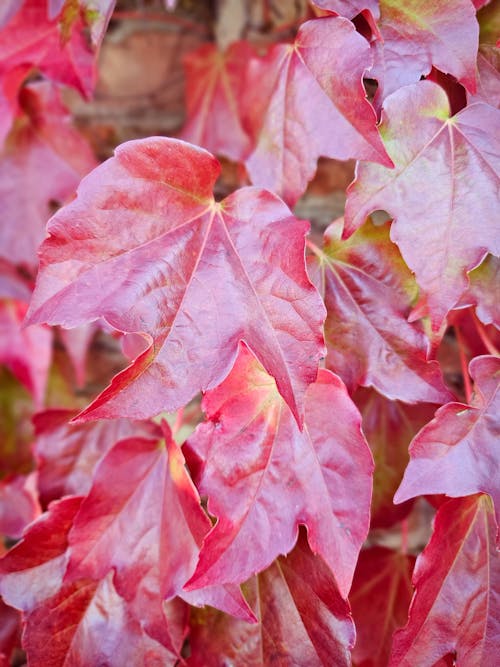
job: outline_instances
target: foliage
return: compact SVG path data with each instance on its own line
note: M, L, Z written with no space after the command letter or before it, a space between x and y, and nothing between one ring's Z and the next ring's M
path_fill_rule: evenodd
M7 0L0 10L0 435L0 665L43 666L229 665L492 666L500 652L498 529L500 494L499 226L497 213L500 133L497 2L462 0L321 0L301 5L291 24L281 23L274 2L257 2L267 19L258 31L233 26L224 1L214 19L218 43L210 39L186 58L186 119L178 137L141 137L116 146L114 155L99 165L64 102L68 86L91 101L96 85L98 53L116 4L111 0ZM306 198L320 158L357 161L355 178L346 191L345 215L321 230L294 215ZM169 1L154 13L175 24L185 9ZM227 197L218 197L220 179L232 167L236 177Z

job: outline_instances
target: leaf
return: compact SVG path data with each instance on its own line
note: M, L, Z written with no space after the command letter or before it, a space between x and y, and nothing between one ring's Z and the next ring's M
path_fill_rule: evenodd
M173 411L187 403L200 390L207 390L221 382L233 364L239 340L245 340L271 374L277 378L279 389L298 417L303 411L303 396L308 384L315 379L322 348L323 303L305 273L304 240L307 224L293 218L288 208L271 193L253 188L240 189L218 205L210 192L219 172L219 164L210 154L180 141L161 137L124 143L111 158L82 181L76 200L58 212L49 223L50 236L42 245L40 270L28 321L45 321L71 328L103 316L116 330L147 333L152 343L129 368L122 372L81 416L145 418L164 410Z
M113 421L97 421L86 423L69 423L75 412L71 410L53 410L38 413L33 419L36 430L36 439L34 445L34 453L37 459L38 483L41 498L46 503L66 495L83 495L89 492L94 471L98 463L103 457L118 441L134 436L156 438L160 437L161 432L158 426L150 422L135 422L124 419Z
M75 191L82 176L95 166L95 161L90 148L85 139L70 125L68 111L61 101L58 90L51 84L45 82L29 85L21 91L19 101L22 111L0 157L0 199L3 213L0 228L0 254L11 263L23 265L28 268L35 268L38 262L37 250L45 235L45 226L54 206L64 203Z
M500 493L498 482L500 475L500 460L497 446L500 435L500 359L492 356L481 356L472 360L469 367L475 390L470 406L459 403L449 403L438 410L433 420L419 432L410 445L410 460L400 487L395 496L396 503L418 495L442 493L454 498L482 492L490 494L496 510L497 522L500 517Z
M10 659L12 651L20 644L20 624L21 620L19 612L8 606L0 599L0 663L1 667L9 667L12 663ZM3 656L4 662L1 661Z
M111 570L115 571L114 583L118 594L126 600L131 612L150 636L164 643L164 631L163 602L181 594L182 588L194 570L202 540L210 527L210 522L201 507L199 497L184 467L184 457L166 429L166 445L153 440L136 437L121 441L110 450L95 472L91 490L83 502L69 534L70 557L65 578L66 584L88 578L98 581L104 578ZM237 613L248 621L254 617L236 588L216 589L211 581L205 598L211 604L219 604L223 610ZM199 596L195 604L201 604L203 600Z
M235 161L242 161L248 153L250 148L249 138L242 124L243 111L241 107L246 87L246 71L248 64L254 53L250 43L239 41L231 44L225 53L221 53L214 44L204 44L195 51L189 53L184 60L186 75L186 121L180 136L185 140L203 147L215 154L225 156Z
M492 255L488 255L484 261L469 274L470 284L469 288L462 298L460 304L463 305L475 305L478 318L485 324L493 324L500 329L500 259Z
M0 44L0 80L11 70L20 65L28 65L38 68L44 75L53 80L73 87L89 99L92 94L96 80L95 61L97 50L89 46L84 33L86 26L80 14L80 8L77 0L68 0L62 16L52 20L48 19L46 3L35 0L25 0L22 7L2 30Z
M354 642L354 630L348 604L341 598L330 570L319 556L314 556L309 549L305 536L302 531L295 549L285 558L280 557L267 569L246 585L245 591L254 604L260 620L260 626L252 626L209 609L195 612L191 624L190 644L191 655L187 662L190 667L218 667L222 664L244 664L248 667L264 667L277 664L290 665L305 665L309 667L350 666L349 650Z
M86 27L90 29L90 34L93 46L98 49L104 36L109 21L115 6L115 0L48 0L48 16L49 20L55 19L63 9L62 20L63 28L70 29L71 25L71 20L74 20L74 16L81 13L83 21Z
M347 18L351 20L365 10L371 11L370 12L374 18L378 19L380 15L379 2L376 0L313 0L312 4L322 9Z
M408 446L413 437L434 416L435 406L429 404L407 405L398 401L389 400L373 390L359 389L355 394L353 399L362 416L362 428L373 455L375 463L371 509L371 528L387 527L405 518L412 506L411 501L397 507L393 503L393 497L402 479L408 460Z
M376 667L380 665L387 665L391 649L392 636L395 629L404 625L407 619L408 609L413 592L411 576L415 561L415 557L378 546L361 551L354 577L352 589L349 598L356 627L356 642L352 655L355 664L363 665L363 667Z
M29 475L20 475L8 478L0 481L0 534L7 536L13 539L19 539L22 535L25 528L41 514L41 510L38 498L37 488L36 472Z
M402 3L397 0L381 0L378 25L383 41L383 53L381 61L376 59L371 75L376 78L383 90L383 98L404 86L417 82L422 76L430 72L432 65L443 72L450 73L472 93L476 90L475 64L478 45L479 30L472 4L469 0L446 0L436 3L431 0L410 0Z
M310 548L322 557L331 569L343 596L348 593L358 553L368 529L373 464L370 452L361 432L360 416L341 381L328 371L320 371L317 382L310 386L307 393L305 427L300 431L290 411L277 392L275 382L262 368L248 350L242 348L238 359L228 378L219 387L205 394L203 406L209 422L199 426L188 443L203 463L198 487L208 498L208 510L218 521L204 540L197 568L187 586L187 590L213 583L241 583L254 573L266 568L278 555L290 553L297 538L299 524L307 525Z
M376 127L376 117L373 109L367 100L362 83L363 74L371 65L369 46L347 19L332 17L302 23L293 45L281 44L275 45L264 59L250 62L248 86L250 93L245 107L252 113L248 123L257 138L256 149L245 161L252 183L266 187L279 194L290 204L294 204L303 193L314 174L318 157L322 156L346 160L352 158L375 161L388 166L392 164L385 151ZM335 63L335 67L327 67L325 63Z
M396 166L393 171L378 165L359 164L356 181L349 188L346 208L344 236L350 235L364 223L367 215L378 209L386 209L394 218L391 229L391 239L398 245L407 264L416 275L417 282L426 295L434 330L438 331L447 313L457 302L467 287L467 272L479 264L488 252L500 254L500 229L497 222L498 155L495 151L495 134L500 122L500 112L480 103L469 106L450 119L448 101L443 90L432 82L424 81L394 93L385 103L381 132L388 150ZM468 187L471 182L475 183L475 189Z
M500 588L500 568L495 542L496 525L490 499L486 496L478 495L446 502L437 513L432 537L428 545L418 558L412 580L416 590L411 606L408 625L394 636L391 667L409 667L418 664L436 664L439 659L454 653L457 665L493 665L497 654L500 613L498 595Z
M169 649L147 635L139 622L131 616L125 601L117 594L112 582L112 572L99 583L89 580L65 585L58 593L33 610L27 617L23 645L33 663L62 667L69 665L105 665L111 667L143 664L154 667L174 667L178 662L178 652L182 643L182 631L186 624L185 618L179 617L179 627L175 629L180 636L176 648ZM59 641L47 641L47 637L57 637Z
M25 329L21 327L27 308L26 303L10 300L0 300L0 363L6 366L12 373L28 390L32 395L38 407L42 406L46 388L48 373L52 355L52 334L48 327L37 325Z
M477 101L482 101L500 109L500 49L494 46L485 44L480 46L477 58L477 74L478 82L476 95L468 95L468 100L469 104Z
M389 223L375 227L370 220L346 241L341 241L343 221L333 222L324 234L325 244L323 250L313 249L320 274L315 283L319 284L327 310L325 333L327 348L326 367L338 373L352 392L359 385L372 386L387 397L413 403L422 401L442 403L451 396L444 385L439 365L436 361L427 361L428 340L422 330L406 321L418 289L396 247L389 239Z
M154 665L175 664L178 656L171 655L180 651L186 626L185 609L181 602L169 603L164 610L169 622L165 623L163 640L171 644L172 651L166 649L148 636L117 593L112 583L112 572L102 581L83 579L68 583L62 583L68 562L68 534L82 501L82 497L68 497L51 505L49 511L29 527L24 537L0 562L0 591L8 603L24 612L25 626L23 643L31 660L35 663L59 666L73 664L79 654L93 656L78 664L97 664L101 658L108 658L110 667L133 663L132 658L138 654L141 658L153 651L152 658L157 655L170 657L171 663L153 662ZM47 642L47 636L57 637L58 641Z

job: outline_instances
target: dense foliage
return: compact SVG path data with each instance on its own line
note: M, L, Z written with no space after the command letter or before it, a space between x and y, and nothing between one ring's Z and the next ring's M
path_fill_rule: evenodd
M494 667L500 654L500 570L497 550L500 515L500 418L499 177L500 99L498 3L481 0L322 0L297 4L293 24L281 24L275 2L258 2L267 19L259 33L245 30L246 2L219 2L213 16L216 35L186 57L186 121L176 137L144 137L122 143L101 165L63 102L68 87L90 100L95 91L98 53L115 8L114 0L4 0L0 12L0 497L0 665L63 666L321 666ZM357 161L355 178L346 191L345 213L322 230L295 216L321 159ZM167 1L154 9L167 21L189 10ZM220 176L231 171L234 185L220 198Z

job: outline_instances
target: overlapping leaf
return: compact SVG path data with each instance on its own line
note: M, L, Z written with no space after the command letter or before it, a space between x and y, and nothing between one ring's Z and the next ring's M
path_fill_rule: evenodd
M376 117L373 109L367 100L362 83L363 74L371 65L369 46L345 18L327 17L302 24L293 45L276 44L264 59L253 61L249 67L249 96L245 103L248 111L248 122L256 139L256 148L245 162L253 183L269 188L291 203L295 203L314 174L318 157L323 156L342 159L355 158L375 161L388 166L392 164L385 151L376 127Z
M469 288L462 298L461 305L475 305L478 318L485 324L493 324L500 329L500 258L490 255L482 263L469 274L470 282Z
M110 571L115 570L115 584L117 591L128 603L133 613L150 635L161 641L164 634L163 603L181 593L181 589L194 570L202 540L210 527L210 522L201 507L198 495L185 470L183 455L166 431L166 448L156 440L133 438L117 443L104 459L95 473L92 488L83 502L69 535L70 556L66 578L67 583L87 578L100 582ZM198 591L198 597L188 596L189 601L198 604L209 603L247 620L252 620L252 615L236 586L223 588L209 584L207 591Z
M354 630L348 604L341 598L330 570L319 556L314 556L309 549L305 535L302 530L294 550L285 558L279 557L269 568L247 583L245 593L252 602L261 624L252 626L212 610L204 610L194 613L191 622L190 647L191 655L187 662L190 667L218 667L222 664L243 664L247 667L266 667L277 664L296 665L305 665L309 667L350 666L349 650L354 642Z
M253 188L241 189L217 205L210 192L220 169L216 160L206 152L174 139L155 138L127 143L118 148L115 155L82 181L77 199L58 212L49 223L50 236L41 248L41 268L31 306L31 320L73 327L102 316L117 330L146 333L153 342L89 407L90 416L144 418L164 410L173 411L188 402L196 392L216 386L227 374L234 361L239 340L245 340L275 379L280 391L297 416L303 414L303 397L308 384L315 379L318 359L322 352L322 325L325 310L320 297L306 276L304 257L304 235L308 225L293 218L287 207L273 194Z
M188 442L203 463L198 486L208 497L208 509L218 519L216 524L204 541L196 571L187 588L205 586L210 583L243 582L252 574L266 568L278 555L289 553L296 541L299 524L306 524L312 551L322 556L333 572L342 594L347 596L359 550L368 529L373 465L371 455L360 429L360 416L341 381L328 371L320 371L317 382L309 387L306 400L305 429L300 431L290 411L277 392L275 383L246 349L242 348L232 373L218 388L207 393L203 403L209 421L199 426Z
M482 494L448 502L440 508L436 517L432 538L423 553L418 557L413 576L413 581L416 591L411 605L408 626L395 634L390 665L394 667L412 667L416 664L443 664L437 662L451 654L458 665L494 666L498 652L498 638L500 631L500 560L494 543L497 528L490 499Z
M373 390L361 389L355 393L353 399L362 416L362 428L373 455L375 464L371 510L371 527L388 527L405 517L411 509L412 503L408 502L403 505L393 505L393 497L402 479L408 460L408 446L414 435L433 418L436 407L430 404L406 405L398 401L389 400Z
M153 665L172 665L176 663L185 633L187 618L182 603L171 604L164 610L168 617L170 650L150 637L130 612L123 598L118 595L113 584L113 572L109 573L102 581L84 579L68 584L62 583L67 562L67 536L80 505L81 497L70 497L52 505L49 511L30 527L23 539L0 563L0 591L8 603L24 612L25 627L23 643L30 661L61 667L67 664L98 664L103 661L111 667L118 667L124 664L139 664L147 655Z
M46 3L39 0L25 0L21 8L2 29L0 36L0 81L12 70L21 65L27 65L38 68L44 75L53 80L73 87L89 98L94 90L96 76L95 65L97 46L89 46L85 33L89 19L95 19L95 25L91 27L95 40L100 41L111 12L113 4L110 0L100 0L100 4L108 6L103 15L100 11L96 14L85 12L87 1L82 2L82 8L77 0L71 0L65 4L62 14L49 19Z
M396 166L393 171L378 165L360 164L355 184L350 187L345 218L345 234L350 234L364 223L367 215L378 209L385 209L395 218L390 232L392 240L397 243L407 264L415 273L418 284L425 293L434 328L438 330L446 314L457 302L467 287L467 272L479 264L488 252L500 254L500 232L497 213L499 172L497 140L500 126L500 112L480 102L469 106L450 119L448 101L443 90L432 82L424 81L394 93L386 102L381 131L388 150Z
M409 606L413 591L411 579L415 558L383 547L373 547L361 551L357 566L349 599L352 607L353 616L356 626L356 643L352 653L354 662L365 667L376 667L387 664L391 649L392 638L394 630L404 625L407 619Z
M20 105L22 110L0 156L0 201L2 209L2 217L0 223L0 254L10 262L32 268L37 266L37 250L45 235L45 226L54 206L60 205L73 195L81 178L95 166L95 161L87 141L70 125L68 112L61 101L57 89L47 82L29 85L20 92Z
M438 410L434 419L418 433L410 445L410 461L403 480L395 496L396 503L418 495L442 493L454 498L482 492L490 494L494 502L497 519L500 519L500 490L498 482L500 475L500 454L498 448L500 433L500 359L492 356L483 356L473 359L470 365L470 373L474 381L475 392L470 406L459 403L449 403Z
M382 99L403 86L417 82L423 75L427 75L433 66L440 70L451 74L457 79L472 93L476 91L475 68L479 31L474 9L469 0L443 0L437 3L432 0L382 0L378 3L373 0L350 1L342 0L320 0L313 3L334 13L350 18L367 9L376 21L376 28L380 41L374 42L375 57L370 76L378 80L377 98Z
M347 241L341 241L343 223L339 219L325 231L325 244L323 250L314 249L316 259L310 259L312 264L318 264L319 275L315 281L320 287L327 310L325 333L328 353L326 360L327 368L339 374L352 392L358 385L372 386L389 398L412 402L424 401L441 403L451 398L444 385L438 363L427 359L429 342L422 330L407 321L412 301L416 296L417 288L396 247L389 239L389 223L376 227L369 221Z
M250 140L243 126L243 116L242 103L246 88L246 70L250 59L255 54L249 43L243 42L232 43L225 53L221 53L214 44L205 44L185 58L186 80L186 109L187 119L182 131L182 138L207 149L217 155L223 155L235 161L242 161L246 156L250 148Z
M120 440L134 436L154 438L160 436L160 428L151 422L135 422L125 419L72 424L68 423L76 413L71 410L47 410L36 415L34 421L36 432L34 451L37 460L38 484L42 500L47 503L64 495L84 495L90 490L92 477L97 464L108 451Z
M38 498L36 473L32 473L28 475L11 476L0 481L0 534L15 539L19 539L27 525L36 519L40 515L41 510Z

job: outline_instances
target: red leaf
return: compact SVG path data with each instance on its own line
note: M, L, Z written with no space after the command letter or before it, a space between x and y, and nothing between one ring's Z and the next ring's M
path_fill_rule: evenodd
M181 135L183 139L202 146L215 154L223 155L235 161L242 161L250 149L249 138L242 125L242 113L241 104L246 88L246 70L249 62L254 53L252 47L247 42L234 42L223 55L214 44L205 44L185 58L186 80L186 110L187 118Z
M307 22L300 27L295 43L291 45L277 44L263 60L253 60L249 67L249 82L250 97L245 103L251 113L250 124L258 138L256 148L246 162L252 182L269 188L293 205L300 196L315 173L318 156L342 159L356 158L375 161L388 166L393 165L386 153L376 127L376 116L366 97L362 82L363 74L371 65L369 45L356 31L350 22L342 18L330 17ZM335 67L324 66L333 62Z
M429 73L433 65L443 72L451 74L473 94L476 89L475 68L479 31L474 8L469 0L441 0L438 4L432 0L407 0L403 3L392 0L381 0L378 25L383 41L382 58L376 60L370 75L377 79L383 91L383 98L400 88L418 81L422 76Z
M162 639L168 650L149 637L139 622L132 617L130 608L117 593L112 583L112 571L101 581L86 579L62 583L68 562L68 536L82 499L78 497L69 497L51 504L48 512L30 526L24 537L0 562L0 591L7 602L25 613L24 646L34 664L50 664L58 667L69 664L88 665L98 664L101 658L108 658L110 667L134 663L131 659L138 654L143 660L147 655L169 657L173 666L178 657L169 654L179 652L184 638L186 622L184 606L179 600L163 605L164 621ZM77 664L76 657L80 654L93 656ZM166 663L152 661L153 665Z
M435 84L427 81L403 88L386 100L381 131L388 150L396 166L393 171L378 165L359 164L356 182L350 186L346 210L345 234L350 234L364 223L367 215L378 209L386 209L394 218L390 238L397 243L407 264L415 273L418 284L426 294L434 329L438 330L447 313L457 302L467 287L467 272L479 264L489 250L494 254L500 254L500 230L497 221L498 154L495 150L495 134L499 136L500 112L481 103L469 106L450 119L448 100L443 90ZM475 182L474 190L468 185ZM479 188L482 196L476 196Z
M120 440L134 436L156 438L162 436L159 427L151 422L135 422L124 419L113 421L98 421L78 424L68 423L76 412L69 410L48 410L34 416L36 435L34 451L38 464L37 468L39 477L38 485L43 502L47 503L64 495L78 494L85 495L90 489L95 468L104 455Z
M39 0L25 0L22 7L2 30L0 42L0 80L10 71L21 64L39 68L44 75L53 80L74 87L87 97L91 96L94 88L96 75L95 68L95 59L98 51L89 47L85 34L85 15L80 15L79 3L68 2L62 15L52 20L48 19L46 3Z
M203 405L210 421L201 425L189 440L190 445L204 463L199 484L200 491L209 497L208 510L219 519L204 541L196 571L187 587L194 588L213 583L239 583L268 566L278 555L290 552L296 540L299 524L307 525L310 548L322 557L332 570L342 595L347 596L359 550L368 530L373 462L360 428L360 416L340 380L328 371L320 371L317 382L309 387L306 400L305 429L300 431L291 413L278 394L274 383L247 349L243 348L231 374L218 388L207 393Z
M410 461L403 480L395 496L396 503L418 495L442 493L454 498L482 492L490 494L495 506L497 520L500 520L500 491L498 483L500 476L500 459L497 446L500 436L500 359L491 355L474 358L470 364L470 373L475 383L475 392L470 406L459 403L450 403L440 408L432 421L419 432L410 445Z
M36 482L36 474L33 473L27 476L21 475L12 478L8 478L0 482L0 534L8 536L15 539L19 539L22 535L25 528L40 515L41 509L39 503Z
M20 624L21 620L20 613L16 610L8 606L0 599L0 667L9 667L13 662L9 659L14 648L20 645ZM4 662L1 661L3 656Z
M260 626L252 626L210 610L194 612L190 637L191 656L187 662L190 667L219 667L223 664L243 664L247 667L266 667L272 665L306 665L310 667L322 667L329 665L341 667L350 665L349 650L354 642L354 630L348 604L341 598L330 570L319 556L314 556L310 551L305 536L302 532L294 549L286 558L279 558L265 571L261 573L245 587L259 615Z
M325 330L328 354L326 361L327 368L339 374L351 392L359 385L372 386L389 398L412 402L423 401L441 403L449 399L450 395L444 385L439 365L436 361L427 361L428 340L421 329L407 322L412 300L416 297L417 287L399 253L389 238L389 223L376 227L369 221L347 241L341 241L343 222L339 220L331 225L325 233L324 251L314 248L320 274L316 283L320 285L327 311Z
M210 527L210 522L201 507L198 495L184 467L184 459L180 450L167 433L166 448L156 440L133 438L118 443L108 453L95 472L91 490L83 502L69 535L70 558L66 575L67 582L88 578L95 580L103 579L111 570L115 570L114 582L118 593L126 600L132 613L141 623L150 636L159 640L164 633L163 602L181 593L181 589L194 570L202 540ZM215 582L210 582L205 600L249 620L253 618L238 589L214 589ZM195 604L202 604L202 597L197 597Z
M391 649L392 636L395 629L404 625L407 619L408 609L413 591L411 576L416 557L410 556L377 546L361 551L354 577L352 589L349 597L356 626L356 643L352 653L355 663L367 667L375 667L387 665Z
M66 585L55 595L45 601L25 617L26 627L23 638L23 644L32 664L47 665L53 667L103 665L110 667L122 667L126 665L144 665L148 667L172 667L178 664L178 656L182 643L186 625L186 610L181 608L171 615L169 627L175 634L172 649L167 648L150 637L141 626L140 622L131 616L125 601L117 593L112 582L112 572L100 582L85 580Z
M371 507L371 527L387 527L404 518L411 509L412 503L408 502L401 506L393 505L393 497L402 479L408 460L408 446L413 437L434 416L435 406L427 404L406 405L398 401L388 400L373 390L359 389L353 399L362 416L362 428L375 460L375 470L373 480L373 491Z
M297 415L301 415L304 391L316 376L318 359L322 352L322 325L325 311L320 297L306 276L304 260L304 235L308 225L293 218L287 207L271 193L253 188L240 189L218 205L210 192L220 170L217 161L206 152L174 139L154 138L126 143L116 150L116 155L82 181L77 199L57 213L49 224L50 237L43 244L38 282L31 306L31 322L43 320L70 328L102 316L117 330L148 333L153 342L127 369L115 377L112 383L83 414L95 417L125 416L142 419L164 410L173 411L188 402L197 392L217 385L227 374L234 361L239 340L245 340L279 384L279 390Z
M495 547L496 526L490 499L486 496L474 496L448 502L440 508L436 516L433 535L427 547L417 559L413 580L416 591L411 605L408 625L394 636L391 666L396 667L413 667L417 664L438 664L438 660L450 654L456 654L455 662L459 665L494 665L498 649L498 638L500 630L500 614L498 594L500 587L500 571L498 553Z
M70 125L68 111L61 101L57 89L47 82L30 85L21 91L19 100L23 113L19 115L18 123L9 136L0 159L0 198L2 202L2 223L0 227L0 254L12 263L25 265L30 268L37 265L37 250L45 235L45 226L54 205L61 204L73 194L82 176L95 166L95 162L91 150L85 139Z
M52 355L52 333L48 327L37 325L24 329L20 328L28 306L21 302L1 300L0 305L0 363L6 365L15 377L29 390L39 407L43 404L49 368Z

